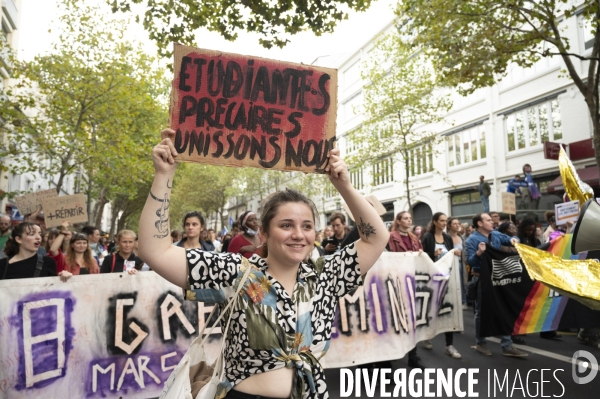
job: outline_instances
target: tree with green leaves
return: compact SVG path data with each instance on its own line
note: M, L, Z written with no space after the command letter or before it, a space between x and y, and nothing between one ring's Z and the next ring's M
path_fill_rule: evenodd
M1 127L8 138L8 145L0 150L0 157L10 157L5 167L13 173L34 172L41 176L55 177L56 190L60 194L66 175L78 175L80 191L88 192L88 199L97 200L98 205L91 216L91 222L101 220L103 205L119 194L133 195L137 186L152 169L148 155L162 126L166 123L167 85L162 71L153 67L154 60L142 52L140 47L124 37L128 22L109 18L110 12L99 7L82 5L77 0L64 0L61 6L63 12L58 22L59 37L47 54L36 56L31 62L15 62L15 84L0 104L0 116L5 122Z
M217 214L223 226L225 209L228 199L240 193L240 179L239 174L242 169L231 167L189 163L179 164L177 175L175 179L170 211L172 227L178 225L187 212L195 210L201 211L206 215Z
M316 35L332 32L337 23L347 18L349 10L364 11L371 5L371 0L337 0L333 1L279 0L269 2L261 0L247 0L243 1L233 0L209 1L187 0L108 0L114 11L131 12L138 5L143 5L145 9L143 24L151 39L155 41L162 56L171 56L171 42L175 42L195 46L195 33L201 27L218 33L228 40L233 41L241 31L254 32L261 35L260 44L267 48L274 46L282 47L289 41L288 36L310 29Z
M574 2L567 0L478 0L474 1L454 0L404 0L398 4L397 15L402 21L402 29L415 37L415 45L430 56L441 84L458 88L462 94L468 94L481 87L492 86L501 76L505 75L511 62L525 68L530 67L544 57L561 57L568 74L584 97L592 122L596 163L600 166L600 106L599 98L600 70L600 0L588 0ZM569 19L577 14L582 17L593 39L593 44L589 52L582 53L571 45L572 36L566 29Z
M442 95L437 89L435 76L427 60L421 52L414 52L410 45L406 44L397 32L382 35L375 40L374 47L365 63L362 75L364 83L364 121L360 127L349 135L350 140L357 143L358 151L357 155L348 157L350 167L361 167L368 164L374 164L388 158L393 161L398 160L403 164L404 182L409 209L413 208L409 180L410 174L423 158L432 156L436 145L440 140L432 125L443 121L443 115L448 112L452 104L447 95Z

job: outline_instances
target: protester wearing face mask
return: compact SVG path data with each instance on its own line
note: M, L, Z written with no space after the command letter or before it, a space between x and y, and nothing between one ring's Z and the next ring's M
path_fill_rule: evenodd
M253 254L260 254L260 248L262 244L262 240L258 232L259 227L257 217L255 213L251 211L246 211L240 215L239 222L241 229L243 232L232 239L228 248L228 252L233 253L238 253L247 258L251 258Z
M418 226L413 227L413 234L420 240L422 236L426 231L425 227L420 225Z

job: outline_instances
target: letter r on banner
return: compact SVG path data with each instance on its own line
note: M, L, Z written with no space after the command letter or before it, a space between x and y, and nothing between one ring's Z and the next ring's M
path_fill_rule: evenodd
M25 362L25 367L26 387L32 387L35 383L52 378L61 376L65 365L65 299L59 298L27 302L23 303L23 346ZM52 370L47 370L38 374L34 374L34 345L54 340L58 341L56 353L57 363L57 367ZM32 325L41 321L32 319L32 310L37 309L48 308L50 307L56 307L56 325L53 332L46 333L32 336Z

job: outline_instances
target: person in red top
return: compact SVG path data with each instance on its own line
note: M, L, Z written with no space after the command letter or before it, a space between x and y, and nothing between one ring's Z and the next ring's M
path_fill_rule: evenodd
M390 252L416 252L423 253L423 248L421 242L410 230L412 226L412 217L410 213L406 211L402 211L397 214L393 223L388 244ZM426 367L420 358L417 354L417 347L415 346L408 354L408 366L412 368L424 369Z
M260 249L262 245L262 241L258 232L259 227L257 217L255 213L251 211L246 211L240 215L239 222L242 233L232 238L227 251L231 253L238 253L248 259L255 253L260 255Z
M97 262L93 256L90 248L87 235L79 233L74 235L71 239L70 242L65 259L65 269L75 275L94 274L98 274L100 270Z
M395 219L390 233L389 248L390 252L422 252L423 248L419 238L410 231L412 224L412 218L409 212L403 211L398 213Z
M55 260L57 273L61 273L62 271L66 269L65 264L64 255L61 249L66 238L69 226L69 221L63 221L62 225L59 230L53 229L48 230L48 238L46 244L45 242L46 255L50 257Z

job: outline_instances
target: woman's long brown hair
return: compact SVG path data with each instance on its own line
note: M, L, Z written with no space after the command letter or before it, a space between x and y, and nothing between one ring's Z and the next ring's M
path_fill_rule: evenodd
M85 234L77 233L79 234L74 234L70 241L65 258L65 262L67 271L72 272L77 265L75 258L76 254L72 247L76 241L84 241L88 242L88 245L86 249L83 254L83 265L78 265L83 268L87 268L91 274L95 274L99 272L99 267L95 259L93 258L89 244L88 238Z

